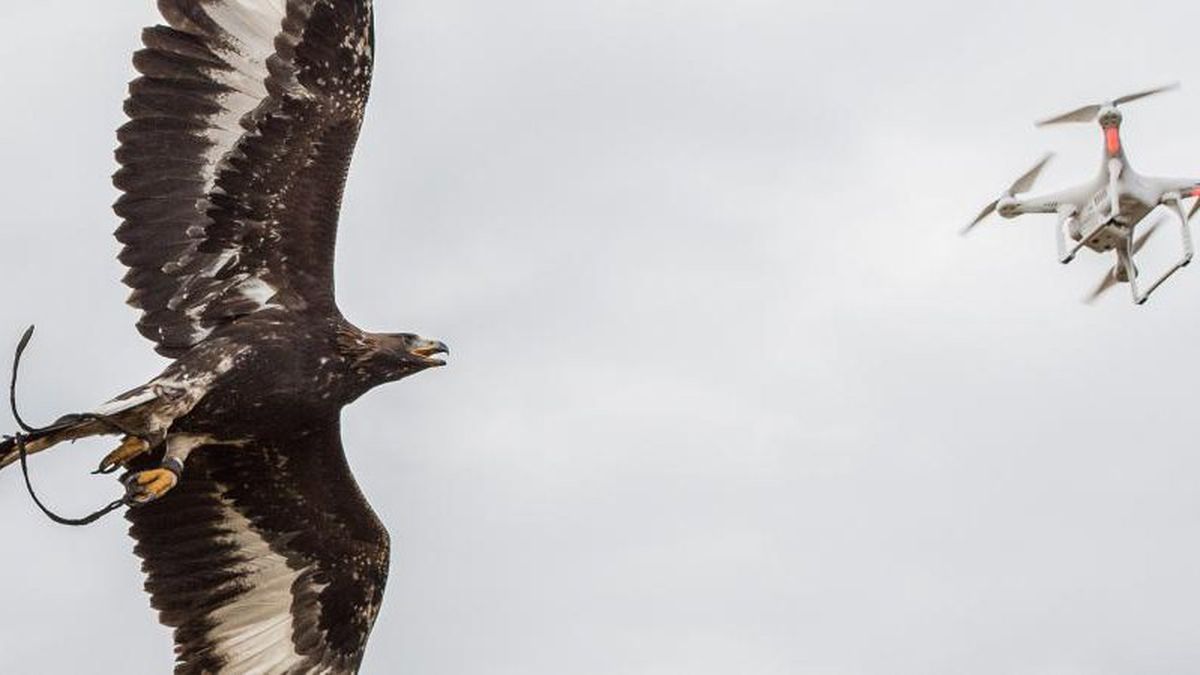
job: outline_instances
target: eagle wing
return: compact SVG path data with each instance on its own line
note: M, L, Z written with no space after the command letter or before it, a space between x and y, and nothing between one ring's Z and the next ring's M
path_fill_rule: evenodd
M133 289L128 302L143 311L137 327L166 356L176 358L216 330L244 316L267 309L336 314L333 296L333 251L344 184L369 93L373 60L373 14L370 0L158 0L159 9L169 26L148 27L133 61L141 76L131 83L126 108L130 120L119 131L117 187L124 192L113 208L123 220L115 235L124 246L118 258L130 268L124 280Z
M389 536L361 494L346 465L336 421L278 439L234 447L208 446L191 455L183 481L161 500L126 512L147 579L146 586L163 623L175 629L177 673L356 673L382 599L388 568Z

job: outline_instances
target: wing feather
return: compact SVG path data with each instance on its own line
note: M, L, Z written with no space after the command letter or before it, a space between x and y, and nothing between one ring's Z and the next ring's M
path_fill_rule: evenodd
M138 330L158 343L158 352L174 358L238 318L261 311L336 313L332 284L333 245L344 184L369 92L373 60L373 20L370 0L159 0L160 11L168 25L148 28L133 62L141 76L131 84L125 108L129 121L118 131L120 168L113 182L123 193L113 208L123 220L115 235L124 246L119 259L130 268L123 281L133 289L128 302L143 311Z
M336 421L286 437L239 447L207 446L193 453L181 483L161 501L128 511L136 552L142 559L152 603L164 624L175 628L178 673L276 673L297 672L356 673L381 600L388 570L389 538L359 491L344 460Z

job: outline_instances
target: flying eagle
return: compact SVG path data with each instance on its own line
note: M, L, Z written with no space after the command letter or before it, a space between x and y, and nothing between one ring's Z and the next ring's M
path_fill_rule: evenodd
M373 20L371 0L157 0L166 25L147 28L133 61L138 73L125 106L129 120L119 131L117 230L132 305L142 312L137 328L173 361L161 375L84 415L69 415L23 439L27 454L93 435L124 435L119 447L101 461L102 471L124 469L128 519L147 578L146 587L163 623L174 628L178 673L356 673L382 598L388 567L390 539L349 472L338 429L341 409L376 386L443 364L444 344L406 333L376 334L362 331L343 318L334 300L333 276L335 237L344 184L367 102L373 63ZM12 438L0 446L0 467L13 463L19 455Z

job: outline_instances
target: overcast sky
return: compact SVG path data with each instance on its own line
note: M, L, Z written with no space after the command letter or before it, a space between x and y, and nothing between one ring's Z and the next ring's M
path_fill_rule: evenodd
M1033 128L1033 119L1178 78L1184 90L1128 106L1125 136L1132 163L1145 173L1200 176L1197 11L1185 2L904 3L755 0L379 0L375 90L343 213L337 273L340 307L364 329L422 332L452 345L452 366L377 390L348 410L343 431L351 464L395 542L389 589L362 671L427 675L1171 675L1200 671L1200 454L1195 443L1200 274L1189 268L1138 309L1122 287L1093 307L1079 302L1112 263L1088 254L1067 268L1056 264L1051 220L991 221L967 239L956 231L1046 150L1060 151L1039 187L1056 190L1094 175L1102 143L1096 127ZM34 321L40 330L26 362L23 407L32 422L90 407L155 375L165 364L135 332L111 233L115 134L139 28L156 20L151 0L0 3L0 182L3 192L0 352ZM166 673L172 660L169 635L150 610L122 518L81 530L53 527L29 503L15 470L0 475L0 673ZM83 514L120 493L113 479L87 476L110 443L65 446L33 463L45 499L67 514ZM1175 255L1175 230L1148 250L1149 269Z

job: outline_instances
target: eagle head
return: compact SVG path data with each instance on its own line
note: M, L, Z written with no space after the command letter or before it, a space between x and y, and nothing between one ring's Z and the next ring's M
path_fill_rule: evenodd
M398 375L397 379L431 367L438 367L446 365L445 361L436 356L449 354L449 349L444 343L408 333L378 335L379 345L378 350L385 361L391 365Z
M399 380L432 367L444 366L446 362L437 356L449 354L449 349L444 343L409 333L368 333L356 330L339 332L338 341L339 352L345 357L360 386L365 390L384 383Z

